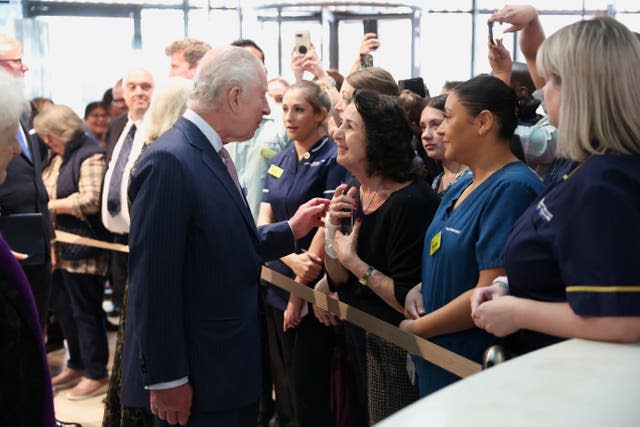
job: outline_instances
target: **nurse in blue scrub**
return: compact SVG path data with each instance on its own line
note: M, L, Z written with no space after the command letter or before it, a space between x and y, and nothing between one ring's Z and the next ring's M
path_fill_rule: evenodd
M445 194L430 226L426 232L422 260L422 283L413 288L405 301L405 313L411 319L403 321L400 327L470 359L480 362L484 351L496 338L476 327L471 317L470 299L473 288L489 286L496 277L504 274L504 246L512 225L543 188L538 176L510 152L509 144L517 124L516 93L498 78L485 75L474 78L459 85L449 94L445 106L444 120L437 131L444 136L445 159L467 165L472 173L451 185ZM415 358L421 397L460 379L453 374L422 359Z
M550 122L559 130L559 154L571 160L565 174L552 182L517 222L507 242L505 261L507 276L491 287L476 291L472 299L472 314L477 325L500 337L508 335L505 344L510 352L517 355L572 337L617 342L637 342L640 338L640 269L638 265L638 249L640 245L640 100L640 43L634 34L614 19L602 17L576 23L560 30L543 42L537 57L541 74L546 80L544 99Z
M282 118L288 134L294 143L273 157L268 168L258 220L258 225L287 220L294 214L299 206L314 197L330 197L345 179L346 169L336 163L336 145L326 134L325 122L332 103L328 96L316 83L302 80L289 87L284 95L282 106ZM330 356L332 348L333 329L322 325L309 311L305 301L271 284L267 289L265 310L270 339L269 344L276 377L286 375L299 426L330 426L334 423L329 407ZM296 241L296 252L277 260L269 262L268 267L305 285L313 286L321 276L324 254L324 232L316 233L315 229L306 236ZM279 400L285 392L276 390Z

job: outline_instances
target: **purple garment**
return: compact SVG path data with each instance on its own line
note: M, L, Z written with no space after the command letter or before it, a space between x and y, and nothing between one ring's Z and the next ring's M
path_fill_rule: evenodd
M6 276L8 280L20 293L29 309L29 314L31 317L33 325L37 328L39 349L44 369L44 382L43 386L45 390L43 403L43 414L42 427L55 427L55 421L53 403L53 397L48 365L44 345L42 332L40 328L40 323L30 285L20 265L13 255L8 245L0 234L0 269Z

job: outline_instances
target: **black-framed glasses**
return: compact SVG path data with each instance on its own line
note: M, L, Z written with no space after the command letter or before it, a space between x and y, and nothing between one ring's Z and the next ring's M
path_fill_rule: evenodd
M0 59L0 62L10 62L16 64L14 65L22 66L23 62L22 63L22 58L19 58L15 59Z

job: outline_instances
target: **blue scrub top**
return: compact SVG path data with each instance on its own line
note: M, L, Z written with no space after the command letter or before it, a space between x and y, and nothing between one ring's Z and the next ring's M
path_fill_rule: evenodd
M640 156L606 154L593 157L581 166L573 161L565 178L554 181L516 223L507 243L505 262L512 295L541 301L568 302L576 314L586 316L640 316L640 269L638 265L638 250L640 246ZM519 354L557 342L560 338L529 331L520 331L507 339L508 349Z
M453 206L463 192L473 181L472 175L463 177L450 187L444 196L425 237L422 266L422 288L425 312L429 313L443 307L460 295L476 286L479 278L479 271L504 266L505 243L514 223L542 189L542 183L539 177L523 163L518 161L509 164L494 173L482 183L453 210ZM478 328L473 328L461 332L434 337L431 341L465 357L480 362L485 349L494 343L496 337ZM458 380L458 377L422 359L417 359L416 368L419 379L420 395L424 396Z
M273 157L269 164L263 192L263 202L270 204L276 221L284 221L290 219L302 204L315 197L321 197L331 199L337 186L344 182L347 170L336 162L336 143L328 137L324 137L317 142L299 162L294 143ZM289 296L288 292L274 286L269 286L267 290L266 302L275 307L285 311ZM303 249L307 250L317 230L315 227L310 233L295 242L295 253L301 253ZM267 262L267 266L291 278L295 277L293 271L280 260Z

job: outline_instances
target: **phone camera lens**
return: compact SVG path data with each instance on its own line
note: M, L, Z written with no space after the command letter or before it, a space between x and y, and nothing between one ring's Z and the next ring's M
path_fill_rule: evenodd
M305 46L299 46L298 48L298 52L301 54L306 54L307 52L307 47Z

